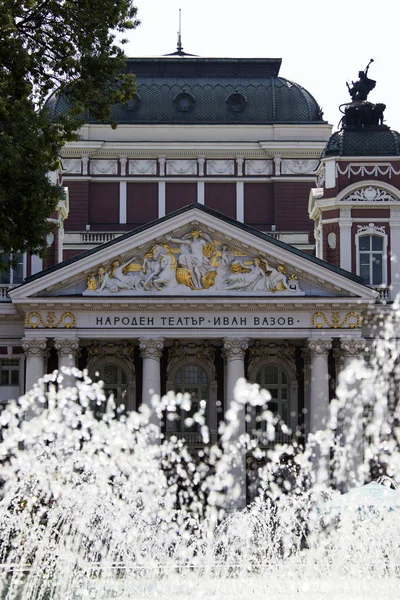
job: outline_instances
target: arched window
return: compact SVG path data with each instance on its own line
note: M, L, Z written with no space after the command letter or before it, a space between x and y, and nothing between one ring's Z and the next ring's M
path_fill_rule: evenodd
M357 254L358 262L358 273L362 278L365 284L373 286L387 283L386 268L386 236L378 235L360 235L358 238L358 250Z
M133 363L127 361L113 356L98 359L94 357L88 362L88 370L91 377L94 381L102 381L104 384L104 390L107 398L113 395L116 406L120 408L125 413L136 409L135 397L136 387L136 381ZM100 415L105 411L105 406L101 405L95 412Z
M180 419L176 424L176 431L187 432L196 432L200 429L197 423L190 425L185 424L185 420L194 417L192 416L200 411L200 403L203 399L206 403L209 399L209 382L207 374L204 368L197 364L189 363L181 366L176 372L174 380L174 391L177 393L186 393L190 395L191 401L191 406L190 411L180 410Z

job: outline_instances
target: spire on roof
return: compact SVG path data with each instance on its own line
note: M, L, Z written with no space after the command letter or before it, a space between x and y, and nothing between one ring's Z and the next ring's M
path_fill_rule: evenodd
M178 36L177 41L177 49L174 53L167 54L163 56L198 56L196 55L190 54L183 51L182 41L181 34L181 10L179 7L179 28L177 36Z

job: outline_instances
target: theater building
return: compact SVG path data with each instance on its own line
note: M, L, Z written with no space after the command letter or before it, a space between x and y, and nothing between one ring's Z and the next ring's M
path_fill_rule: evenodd
M58 367L75 364L104 379L106 389L130 410L150 402L151 394L173 390L191 393L194 408L204 399L212 441L217 439L218 423L229 406L237 378L244 377L271 391L270 407L287 427L277 433L278 443L319 429L326 418L340 368L368 346L371 318L393 300L400 284L395 256L400 256L400 136L385 126L345 128L333 133L313 96L301 86L280 76L280 59L210 59L182 55L128 60L127 69L137 75L137 92L127 104L112 108L117 128L88 119L77 142L67 144L62 153L62 184L66 192L54 216L58 226L48 239L49 252L44 262L33 256L22 256L20 268L3 274L0 303L0 399L4 402L32 387L41 375ZM191 449L201 446L200 431L180 420L162 425L166 434L185 438ZM57 95L48 102L54 116L66 109L66 99ZM253 417L239 424L242 431L253 429Z

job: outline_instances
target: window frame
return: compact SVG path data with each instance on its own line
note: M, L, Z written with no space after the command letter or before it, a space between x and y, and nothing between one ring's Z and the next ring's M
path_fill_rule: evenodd
M373 287L388 286L388 280L387 258L388 248L388 238L387 234L381 231L377 231L375 228L370 226L369 228L359 232L355 235L356 253L356 272L358 276L360 276L361 268L361 253L366 254L368 252L360 250L360 238L368 238L377 237L382 239L382 281L379 283L371 283L373 273L371 272L372 268L372 260L369 265L370 271L370 278L369 282L364 284ZM375 252L369 249L368 253L370 256Z

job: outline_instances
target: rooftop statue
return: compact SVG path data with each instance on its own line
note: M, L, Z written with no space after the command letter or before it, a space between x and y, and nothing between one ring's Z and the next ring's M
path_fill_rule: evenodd
M376 85L376 81L368 78L368 72L370 65L374 61L371 59L364 71L359 71L358 75L360 80L353 82L351 86L346 82L352 101L355 102L366 101L369 93L374 89Z
M344 116L341 119L340 124L343 129L351 130L355 130L377 128L385 128L383 115L386 105L381 103L373 104L367 100L368 95L376 87L376 81L368 78L368 71L373 59L371 59L364 71L359 71L359 78L357 82L352 81L351 85L346 83L352 102L343 104L339 108Z

